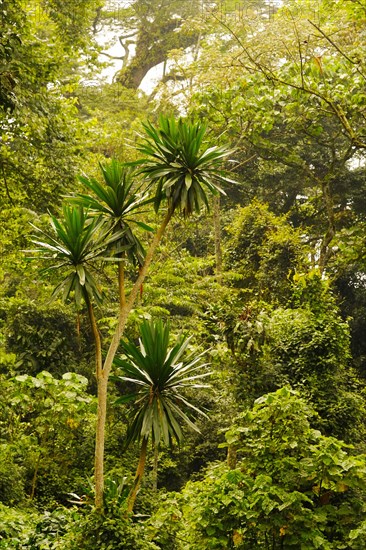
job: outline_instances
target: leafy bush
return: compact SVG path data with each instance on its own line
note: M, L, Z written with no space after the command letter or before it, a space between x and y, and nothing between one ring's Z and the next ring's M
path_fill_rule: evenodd
M237 208L232 223L225 228L228 234L227 245L226 264L232 272L232 281L234 285L246 290L248 289L255 290L262 298L267 299L276 304L286 303L291 293L291 284L288 277L289 273L306 265L306 248L302 242L301 231L292 227L286 216L277 216L270 211L268 206L255 199L249 206Z
M132 521L122 515L117 516L112 514L104 516L94 512L87 513L76 522L74 524L63 541L62 550L157 550L158 547L146 539L143 526L138 523L132 523Z
M314 413L303 399L286 387L257 399L253 409L242 414L237 425L227 432L227 444L236 449L238 460L233 470L224 463L211 465L203 481L187 483L182 495L174 495L151 521L155 534L155 540L165 548L181 550L221 550L234 547L243 550L250 550L254 548L308 550L314 549L331 550L338 548L352 548L353 541L358 549L365 514L366 462L364 456L354 457L347 453L348 447L336 439L322 436L320 432L311 428L309 422Z
M1 301L0 310L6 315L5 334L6 350L17 355L16 371L34 375L44 370L50 371L53 375L70 371L72 366L79 368L79 364L86 355L83 351L90 347L87 341L88 335L82 333L78 335L75 326L75 318L66 307L59 304L52 306L43 306L28 300L23 300L15 298Z
M29 534L32 530L37 517L35 513L13 508L9 508L0 503L0 550L7 550L14 549L19 550L28 549L27 542Z
M78 513L74 510L69 510L65 508L60 508L50 512L46 511L37 523L33 532L30 536L27 542L27 547L30 550L54 550L63 548L64 543L63 543L62 538L72 526L72 522L78 519Z

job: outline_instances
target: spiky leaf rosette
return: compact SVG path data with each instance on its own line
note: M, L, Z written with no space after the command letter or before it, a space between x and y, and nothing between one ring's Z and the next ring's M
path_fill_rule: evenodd
M35 227L39 237L34 237L31 241L39 247L32 251L42 255L51 265L42 271L62 270L63 278L53 291L53 299L60 294L64 301L69 299L71 292L74 292L76 304L80 305L82 299L93 298L100 303L103 297L93 274L93 262L104 255L107 246L117 239L119 235L112 235L101 218L90 217L81 206L64 206L63 208L63 218L59 221L55 216L51 216L51 230L47 232Z
M144 321L141 326L141 336L138 345L131 341L123 343L125 358L116 358L115 363L122 371L124 375L113 377L117 380L125 381L137 385L134 393L120 397L115 403L132 403L132 421L128 429L127 438L127 445L133 441L151 437L154 442L158 444L161 439L168 445L174 440L179 443L183 437L181 423L185 423L191 428L198 431L188 414L207 416L205 413L192 404L184 394L185 389L208 388L207 384L202 384L202 379L210 375L202 361L203 353L197 354L189 354L185 357L190 339L182 335L172 347L169 347L170 326L159 321Z
M207 127L198 122L191 122L181 119L177 121L173 118L161 116L158 128L149 122L143 125L148 136L138 148L145 157L138 162L141 166L140 173L144 174L151 182L157 184L154 204L156 212L163 198L167 199L168 207L172 212L178 209L186 217L195 212L199 212L203 206L209 208L207 191L216 194L221 193L225 194L221 186L226 183L234 183L226 174L222 168L223 161L230 154L230 150L223 146L209 146L203 142Z
M80 204L106 219L111 225L114 233L119 232L120 238L113 243L114 254L126 253L130 261L135 264L142 265L144 261L145 253L144 249L134 230L134 226L149 231L153 230L139 219L145 207L151 200L141 186L135 186L135 181L131 168L113 158L109 163L99 164L103 178L102 183L95 178L89 178L81 175L79 179L82 183L93 195L79 194L72 201Z

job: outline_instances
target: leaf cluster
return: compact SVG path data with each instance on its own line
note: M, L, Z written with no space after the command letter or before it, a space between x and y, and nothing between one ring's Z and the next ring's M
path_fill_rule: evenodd
M186 357L182 358L188 349L190 339L182 335L173 346L169 349L170 323L164 324L162 320L156 321L144 321L140 328L141 334L138 347L133 341L123 342L123 349L126 359L116 357L115 364L122 370L123 375L115 378L138 386L136 391L117 399L116 403L133 403L132 410L132 420L127 433L127 445L132 441L151 438L156 445L162 439L166 445L171 445L174 440L181 442L183 435L180 423L182 421L194 430L198 429L183 409L188 409L194 414L205 414L190 402L184 394L184 390L208 387L200 381L210 375L208 371L203 371L204 366L201 362L203 354L191 353Z

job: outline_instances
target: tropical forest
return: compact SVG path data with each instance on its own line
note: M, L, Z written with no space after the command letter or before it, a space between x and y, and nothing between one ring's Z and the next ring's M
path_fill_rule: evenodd
M366 550L366 0L0 0L0 550Z

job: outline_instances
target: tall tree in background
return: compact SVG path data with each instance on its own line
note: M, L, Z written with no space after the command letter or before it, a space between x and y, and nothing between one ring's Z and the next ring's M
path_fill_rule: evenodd
M116 26L122 28L118 35L118 40L123 51L121 56L114 56L104 51L106 57L122 61L122 67L115 77L117 81L127 88L137 89L145 76L150 69L163 62L167 61L169 52L175 49L184 49L195 44L201 34L196 25L190 23L191 18L201 13L204 8L201 0L195 0L191 2L185 2L181 0L174 0L170 2L163 0L136 0L127 7L114 9L113 4L97 11L98 15L95 21L94 32L98 33L101 23L103 29L106 22L112 24L114 33Z
M211 13L211 35L201 41L200 54L189 67L181 70L192 77L181 84L183 92L180 96L188 111L199 117L210 120L218 135L226 133L238 149L239 164L236 169L245 185L233 191L234 200L241 191L241 200L256 197L269 201L276 212L291 212L293 223L305 227L321 269L326 269L340 230L351 222L350 208L354 213L364 179L355 178L354 166L362 156L366 144L364 130L366 73L363 54L362 31L364 8L363 3L327 1L314 4L297 0L288 2L269 17L246 17L240 7L227 5L225 13ZM168 86L161 90L165 102L170 96L174 105L177 88L170 92ZM346 184L352 180L352 187Z

